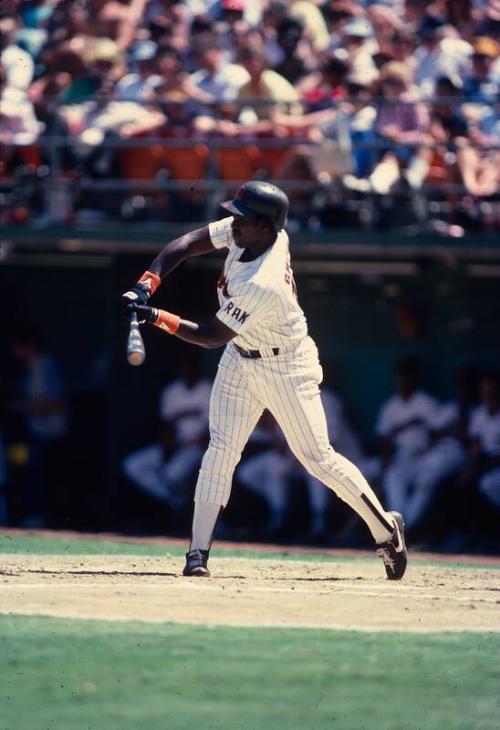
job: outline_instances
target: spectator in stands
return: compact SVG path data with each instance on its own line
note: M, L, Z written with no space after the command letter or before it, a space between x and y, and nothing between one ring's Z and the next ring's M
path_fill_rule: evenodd
M309 144L297 144L291 147L274 173L274 181L308 181L328 187L333 181L342 179L351 174L356 180L370 173L374 164L374 151L373 146L375 139L374 126L376 110L372 102L371 84L363 77L359 78L350 74L344 79L347 98L331 108L305 114L302 118L286 120L280 117L279 122L296 130L300 128L307 137ZM291 190L288 195L294 198L294 214L299 216L299 221L304 217L308 220L311 215L311 198L307 193Z
M366 82L372 82L379 75L372 56L379 50L378 45L374 37L372 25L368 19L360 17L349 19L342 29L341 46L347 50L350 69L351 73L358 78L364 78Z
M135 452L126 457L123 463L124 472L136 487L176 510L184 508L191 496L188 488L193 476L200 465L208 434L208 417L211 385L200 373L195 355L186 352L180 366L178 377L163 389L160 396L160 416L162 424L157 442Z
M471 57L472 67L470 73L465 76L462 93L465 102L470 102L480 105L489 105L497 102L500 82L500 66L498 62L499 52L499 45L493 38L485 37L476 37L472 43L473 52Z
M87 33L90 9L88 5L74 0L60 0L54 7L47 24L49 40L49 44L54 47L59 46L65 41L70 40L76 36L82 36Z
M472 134L468 120L459 104L461 96L461 80L443 77L438 79L432 111L431 131L432 139L438 146L434 148L434 155L441 154L451 182L463 183L468 193L476 197L487 197L497 192L498 180L498 151L491 148L491 141L480 134Z
M157 45L152 41L138 41L132 48L129 54L130 71L117 82L115 89L115 99L122 101L133 101L137 102L150 101L153 97L155 88L154 67L154 62L157 55Z
M211 0L208 4L208 12L212 20L219 21L224 21L233 25L239 23L243 23L248 26L253 27L257 26L260 22L262 17L262 2L253 2L250 0Z
M194 13L193 8L194 3L186 3L179 0L151 0L146 6L142 25L148 29L151 39L156 42L159 46L166 45L173 47L179 52L184 52L189 46L190 39L189 35Z
M304 29L303 33L310 43L312 52L314 56L327 50L330 43L330 38L324 16L315 0L294 0L291 5L290 10L291 16L302 24Z
M396 393L387 400L380 409L376 426L376 433L381 439L382 467L382 486L389 509L405 513L408 505L413 475L422 456L430 446L432 429L437 410L437 403L428 393L419 388L419 364L415 357L405 356L398 361L395 371Z
M276 118L276 112L280 112L287 114L297 114L301 112L301 108L297 92L293 86L285 78L275 71L266 68L265 56L262 48L254 48L248 47L241 52L240 62L249 74L249 81L240 88L237 98L243 105L239 117L240 122L246 127L251 126L255 129L255 123L267 120L271 122ZM271 131L272 126L268 125L265 131Z
M381 96L378 100L375 128L382 147L382 157L371 173L368 178L357 179L352 175L346 176L343 181L347 188L361 192L375 192L382 195L388 194L400 179L402 169L406 170L405 175L412 188L419 188L422 184L428 171L427 153L423 154L420 148L425 140L429 124L429 115L426 107L418 98L411 86L411 77L405 65L399 62L392 62L385 65L381 71L379 81Z
M445 16L447 24L454 28L462 39L470 41L475 34L476 25L479 13L474 0L446 0Z
M404 24L414 29L420 26L425 16L434 12L435 8L435 0L403 0L403 6L402 11Z
M0 61L0 143L6 145L28 145L33 143L38 137L41 127L35 115L33 106L30 100L22 90L8 84L8 73L3 63Z
M342 48L327 54L317 70L303 78L298 87L300 97L308 113L331 107L332 103L346 96L346 87L345 82L349 69L347 54Z
M123 51L130 46L135 36L137 26L143 17L147 0L132 0L128 3L123 3L118 0L88 0L89 14L87 24L89 35L97 38L110 39L115 42L119 50Z
M292 84L296 84L302 78L311 70L311 66L314 55L309 39L305 38L303 34L304 27L300 20L288 16L282 19L278 24L276 28L276 40L282 56L279 62L274 66L274 70L286 79Z
M34 63L29 53L18 46L15 39L19 29L19 21L11 17L2 17L0 20L0 60L5 71L7 79L7 86L22 92L26 92L33 78L34 68Z
M287 17L288 9L286 2L282 0L272 0L263 8L262 17L262 21L260 25L266 57L269 67L274 68L279 62L283 60L283 52L278 43L277 38L277 28L280 22Z
M371 23L373 28L374 38L377 44L379 52L392 53L392 47L394 34L400 31L403 26L401 19L394 9L383 3L373 3L368 6L367 11L367 18Z
M401 62L406 64L408 68L412 73L412 78L414 74L415 62L414 52L417 44L416 37L404 27L397 30L392 37L389 45L393 60Z
M249 74L240 64L225 64L222 50L217 40L211 34L197 39L194 51L195 60L200 69L183 80L182 88L195 103L196 113L211 116L216 115L216 106L233 102L242 86L249 81Z
M418 30L418 36L421 44L416 49L414 55L415 68L414 75L414 80L420 89L424 97L428 98L433 94L435 83L441 76L456 77L462 77L468 71L472 49L469 43L456 37L449 37L449 28L442 17L434 15L426 15L423 19Z
M57 74L60 84L61 74L69 74L69 78L64 82L60 97L61 103L78 105L87 102L92 102L100 91L104 82L114 85L124 74L126 69L123 55L114 41L107 39L91 39L89 44L80 36L51 51L46 63L50 64L51 72Z

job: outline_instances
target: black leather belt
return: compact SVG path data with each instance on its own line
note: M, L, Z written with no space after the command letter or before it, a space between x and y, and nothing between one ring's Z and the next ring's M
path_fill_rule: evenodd
M268 356L272 356L270 355L262 354L262 352L258 350L245 350L237 345L235 343L235 347L241 356L245 358L254 359L259 359ZM281 348L277 347L270 348L273 356L275 356L279 354L280 349Z

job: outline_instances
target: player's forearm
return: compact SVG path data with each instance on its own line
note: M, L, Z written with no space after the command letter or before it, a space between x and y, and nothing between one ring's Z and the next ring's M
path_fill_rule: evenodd
M189 249L184 235L182 237L173 241L166 245L153 261L148 270L156 274L162 278L174 269L184 260L190 255L188 253Z
M185 320L180 320L179 327L175 335L182 340L190 343L195 344L207 349L212 349L224 346L227 342L222 340L212 323L196 323Z
M150 308L142 308L151 312L146 319L152 324L165 332L176 336L185 341L208 349L220 347L227 343L228 338L225 332L220 330L221 324L215 319L208 323L197 323L182 319L177 315L171 313L160 309Z
M208 236L208 228L206 231L206 236L202 235L205 229L199 229L190 232L168 243L156 257L153 261L149 268L150 271L162 278L172 271L183 261L189 257L199 255L208 251L212 247L202 245L203 240Z

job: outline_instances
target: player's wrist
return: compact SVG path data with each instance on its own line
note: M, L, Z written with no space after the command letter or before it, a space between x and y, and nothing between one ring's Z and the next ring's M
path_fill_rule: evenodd
M149 321L157 327L170 334L176 334L180 325L180 316L164 310L152 308L152 313Z
M146 270L142 275L137 282L137 285L139 285L147 291L148 298L153 295L156 290L161 284L161 279L159 275L149 271L150 270Z

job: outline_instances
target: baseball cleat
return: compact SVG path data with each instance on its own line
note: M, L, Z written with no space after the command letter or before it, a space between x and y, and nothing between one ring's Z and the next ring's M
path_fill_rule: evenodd
M390 540L377 546L377 555L383 560L388 580L400 580L403 576L406 570L408 559L407 551L404 534L404 523L403 516L398 512L393 511L389 513L393 516L395 524L393 535Z
M210 573L207 567L207 563L209 554L208 550L193 549L186 554L186 564L183 571L183 576L205 577L209 577Z

